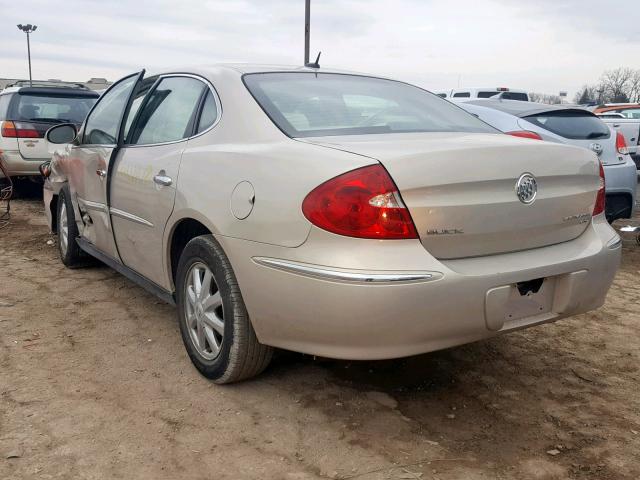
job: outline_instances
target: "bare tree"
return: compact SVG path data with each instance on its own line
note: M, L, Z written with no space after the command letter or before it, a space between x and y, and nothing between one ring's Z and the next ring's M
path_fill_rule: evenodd
M530 100L534 102L548 104L558 104L562 103L562 98L557 95L553 95L534 92L530 92L529 95Z
M601 78L600 82L609 101L615 103L622 103L629 102L629 93L631 86L632 80L637 72L629 68L620 67L614 70L606 71Z
M628 95L629 101L636 103L640 103L640 70L636 70L632 76L629 81L629 86Z

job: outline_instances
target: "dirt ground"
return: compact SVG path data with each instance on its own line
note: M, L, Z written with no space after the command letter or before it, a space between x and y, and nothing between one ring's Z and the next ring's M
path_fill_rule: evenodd
M328 361L282 351L268 370L256 380L230 386L216 386L200 376L190 363L181 342L174 310L108 268L100 266L67 271L59 261L37 199L13 201L11 225L0 230L0 479L340 479L640 479L640 248L631 236L625 236L623 264L603 308L590 314L450 350L395 361L373 362Z

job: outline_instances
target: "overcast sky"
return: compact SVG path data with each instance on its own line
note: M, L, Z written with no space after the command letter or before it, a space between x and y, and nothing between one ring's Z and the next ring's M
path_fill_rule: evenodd
M640 68L640 10L636 0L341 0L312 0L312 57L322 49L321 65L379 74L409 81L430 89L453 88L459 86L506 86L547 93L568 90L572 95L583 83L596 81L603 70L624 66ZM96 76L113 80L142 67L238 62L300 64L303 60L304 0L144 0L138 1L110 0L0 0L0 78L28 77L25 35L15 27L19 22L39 25L32 37L33 78L83 81Z

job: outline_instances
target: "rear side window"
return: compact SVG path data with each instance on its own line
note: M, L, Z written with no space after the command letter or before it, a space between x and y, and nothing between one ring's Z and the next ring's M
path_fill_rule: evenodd
M33 93L18 93L14 95L14 100L8 110L7 119L17 121L23 121L53 123L73 123L79 126L84 120L97 99L85 95L81 96L65 95L52 95ZM0 114L3 108L0 105ZM9 94L2 97L9 97Z
M601 139L610 137L610 131L608 126L593 114L585 111L572 111L559 111L542 113L524 117L524 119L551 132L568 139L578 139L582 140L591 139Z
M196 133L201 133L212 125L213 125L216 120L218 115L216 102L212 92L208 90L200 117Z
M472 132L497 133L491 127L454 105L420 88L401 82L371 77L328 73L285 72L248 74L243 77L246 86L273 122L289 137L314 137L332 135L357 135L411 132Z
M454 99L455 98L470 98L470 92L457 92L453 94Z
M163 79L149 95L135 123L131 137L131 143L139 145L165 143L180 140L191 136L196 109L205 87L204 83L196 79L188 77L168 77Z

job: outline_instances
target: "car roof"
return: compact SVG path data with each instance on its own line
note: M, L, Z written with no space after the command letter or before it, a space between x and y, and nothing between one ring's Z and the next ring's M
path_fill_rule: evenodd
M7 94L12 93L45 95L56 96L69 96L80 97L97 98L101 95L93 90L71 87L8 87L1 91L0 94Z
M163 75L175 73L197 73L205 76L218 73L222 71L233 72L240 75L258 73L302 72L311 73L327 73L344 74L365 76L379 78L387 78L382 76L353 71L322 67L318 68L313 68L300 65L258 64L250 63L221 63L201 66L184 66L177 68L166 68L155 70L150 70L145 73L146 77L157 75Z
M592 113L585 109L580 107L565 105L552 105L533 102L528 102L513 100L503 100L483 99L481 100L473 100L466 103L495 109L521 118L532 115L554 111L582 111Z

